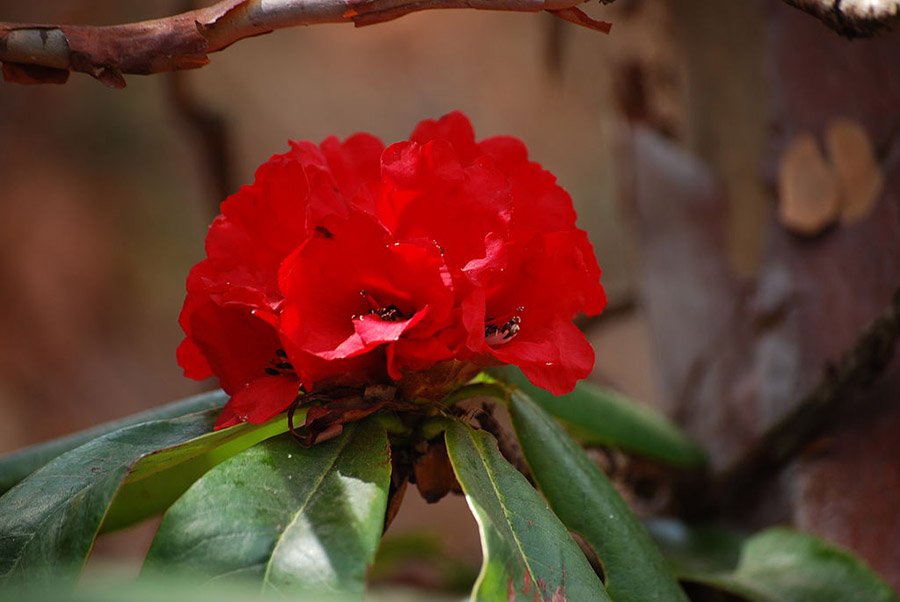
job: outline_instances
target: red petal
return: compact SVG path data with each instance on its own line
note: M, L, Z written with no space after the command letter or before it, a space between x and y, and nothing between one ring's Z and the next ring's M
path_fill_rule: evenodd
M595 358L593 349L581 331L570 321L560 320L549 325L536 334L530 340L521 334L508 343L491 348L490 353L500 361L518 366L533 384L546 389L557 396L570 392L578 381L589 375L593 367Z
M375 193L380 182L381 156L385 145L377 138L368 134L359 133L350 137L342 143L333 137L326 139L320 145L336 184L342 192L344 197L356 206L368 211L374 211Z
M308 181L302 165L291 153L275 156L257 170L255 183L245 186L221 204L222 213L213 223L207 236L206 247L209 260L216 268L211 273L220 275L220 281L232 283L236 281L236 273L242 275L241 279L271 294L277 291L277 270L281 260L307 237Z
M222 307L211 303L206 303L191 313L190 320L193 342L207 360L212 370L219 378L222 388L232 395L247 383L262 376L268 363L276 357L275 352L282 346L275 330L270 324L256 317L247 309Z
M349 339L356 336L352 321L352 316L365 314L372 308L360 294L369 286L366 276L376 271L387 255L387 233L373 220L363 213L353 213L348 220L333 219L324 221L322 226L330 234L313 238L284 261L280 276L281 288L286 299L282 315L282 332L299 348L310 354L319 356L333 352Z
M177 362L182 368L186 377L198 380L202 380L213 376L213 371L197 346L189 338L185 338L180 344L176 351Z
M395 341L416 329L425 328L424 336L430 336L436 327L444 328L453 304L452 284L438 249L431 244L401 243L388 244L387 233L368 214L352 213L347 220L332 220L324 222L330 236L313 238L284 261L281 274L281 284L285 299L280 328L294 349L327 361L344 359L367 353L379 346ZM386 322L369 312L373 309L385 308L392 305L409 318ZM306 365L301 361L299 369L304 381L317 379L318 366Z
M229 404L226 404L216 421L214 425L214 430L219 430L240 424L241 422L237 415L230 406Z
M436 337L421 339L400 339L388 346L387 356L388 364L388 374L395 380L401 379L405 372L413 372L428 369L438 362L451 359L455 356L454 350L442 338Z
M508 173L513 170L519 168L528 163L528 153L527 148L521 140L512 136L497 136L482 140L478 145L480 152L492 158L504 172Z
M432 240L444 250L446 263L452 268L459 268L474 259L484 258L488 255L486 239L493 233L505 239L509 214L509 185L505 176L491 165L478 163L461 170L455 154L445 142L435 141L421 147L415 144L394 145L386 150L383 159L385 177L391 185L382 194L378 203L379 217L398 240Z
M300 383L296 378L285 376L278 377L272 376L266 376L247 383L233 395L216 424L216 429L223 428L228 425L234 424L235 420L257 424L261 424L274 417L286 410L298 395Z
M353 322L355 331L368 349L381 344L396 341L407 331L419 324L428 314L429 307L426 306L407 320L385 321L374 315L366 315Z
M445 115L438 120L425 120L419 123L410 137L410 140L422 144L435 140L442 140L451 144L460 158L464 162L469 163L479 155L474 136L474 131L470 122L464 114L458 111L454 111Z

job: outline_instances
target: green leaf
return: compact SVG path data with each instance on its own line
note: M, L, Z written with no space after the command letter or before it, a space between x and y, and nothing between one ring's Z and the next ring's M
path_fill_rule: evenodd
M220 409L229 397L222 391L213 391L181 400L118 420L47 442L28 447L0 458L0 496L27 476L62 454L104 435L132 425L158 420L174 418L210 409Z
M515 391L510 398L511 416L522 450L536 480L553 510L569 530L578 533L597 553L604 567L607 591L615 602L687 601L663 557L643 526L636 518L608 479L586 455L581 447L545 412L520 391Z
M141 458L132 468L112 502L102 526L103 533L129 526L149 517L163 512L173 503L200 477L217 464L264 440L283 433L287 430L287 417L283 414L261 425L243 423L223 430L208 432L183 444L151 453ZM295 420L302 420L307 409L302 408L295 413Z
M264 590L362 592L367 568L373 562L383 528L391 466L386 432L377 419L346 427L340 438L303 449L290 435L268 440L218 465L192 486L167 512L146 560L147 573L178 570L212 579L241 578L258 582Z
M619 448L628 452L649 457L676 466L688 468L703 466L706 462L706 456L702 449L664 416L613 391L583 381L577 384L572 393L558 397L532 384L518 369L508 367L497 371L499 377L520 389L546 411L563 422L570 431L584 443Z
M609 600L602 584L578 546L569 535L562 523L549 509L527 480L500 455L493 437L486 432L476 431L461 423L455 421L448 424L445 436L450 460L480 529L485 560L473 593L473 600L490 602L512 600L554 600L589 601Z
M11 489L0 500L0 584L65 580L73 580L87 556L110 503L132 466L143 456L163 448L177 445L209 431L219 410L209 410L177 418L134 425L105 435L56 458Z
M818 538L788 528L773 528L751 537L744 546L738 566L735 572L687 576L685 579L723 590L753 602L898 602L898 596L862 560L850 553Z

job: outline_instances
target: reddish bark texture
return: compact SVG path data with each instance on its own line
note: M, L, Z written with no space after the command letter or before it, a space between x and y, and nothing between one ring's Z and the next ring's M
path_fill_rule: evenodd
M872 139L885 177L884 191L869 215L856 223L838 225L811 239L792 234L777 220L776 198L772 198L761 267L752 282L739 279L732 271L725 255L727 202L707 166L659 135L638 127L632 137L635 205L643 267L642 287L652 331L658 345L662 391L671 412L711 449L717 469L725 468L748 450L764 431L785 415L821 380L827 368L853 347L863 328L889 306L900 281L900 39L895 36L854 43L839 38L808 17L774 0L761 3L765 30L764 56L771 99L769 118L772 126L763 174L771 191L781 152L798 133L809 132L821 140L828 123L843 117L860 123ZM753 523L792 518L797 525L855 550L895 586L900 586L900 442L896 434L899 423L900 362L896 358L869 386L860 388L846 399L824 437L782 472L780 480L760 485L764 494L750 513Z
M326 23L348 22L360 26L382 23L415 12L432 9L466 8L534 12L545 10L564 20L608 34L611 24L591 18L575 6L584 0L511 0L504 2L493 0L435 0L396 2L389 0L326 0L267 3L256 0L222 0L210 6L165 18L112 26L81 26L0 22L0 54L4 80L20 84L65 83L69 71L83 72L114 88L125 88L124 74L149 74L202 67L210 61L207 54L221 50L240 40L288 27Z
M775 224L769 229L767 260L759 282L758 294L765 297L782 286L789 311L760 338L756 351L764 380L775 386L760 390L756 403L770 415L785 409L821 377L823 367L851 346L861 329L887 306L900 281L900 108L900 38L893 36L853 44L830 35L772 1L767 14L767 58L772 91L773 161L791 134L802 129L821 135L829 119L848 117L861 123L872 139L882 162L886 184L881 200L865 220L833 230L812 241L797 240ZM898 396L900 389L900 362L895 360L871 387L860 391L845 415L846 425L835 425L835 445L817 457L799 460L784 480L796 523L837 542L856 549L897 588L900 584L900 446L896 429L884 430L899 421Z

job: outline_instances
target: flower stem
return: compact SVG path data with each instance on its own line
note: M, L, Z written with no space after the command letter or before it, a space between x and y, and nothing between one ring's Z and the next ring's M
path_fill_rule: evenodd
M477 397L488 397L501 402L506 406L509 401L511 391L508 387L498 381L489 382L483 379L481 382L474 382L466 385L458 389L449 395L443 402L447 405L453 405L461 401Z

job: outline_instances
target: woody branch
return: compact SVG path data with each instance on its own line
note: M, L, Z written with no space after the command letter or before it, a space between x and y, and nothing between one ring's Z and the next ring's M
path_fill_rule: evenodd
M548 11L566 20L607 32L608 24L591 19L576 7L585 0L223 0L213 5L166 18L114 26L77 26L0 23L0 60L5 80L21 83L64 83L71 71L84 72L113 87L124 87L123 74L147 74L201 67L209 62L208 54L219 51L240 40L285 28L303 25L351 22L358 26L380 23L414 12L432 9L463 8L527 12Z
M242 39L300 25L351 22L358 26L384 22L414 12L432 9L462 8L526 12L548 11L565 20L605 32L609 31L609 24L591 19L577 7L587 0L222 0L211 6L165 18L115 26L77 26L36 24L0 23L0 60L5 80L21 83L64 83L71 71L84 72L113 87L125 86L124 74L148 74L201 67L209 62L208 54L219 51ZM900 20L900 0L784 0L790 4L817 17L842 34L850 37L867 36L892 27ZM605 5L614 0L599 0Z
M789 4L815 16L842 35L852 38L857 37L869 37L880 31L893 28L900 19L900 0L784 0Z

